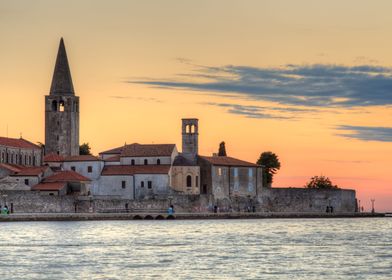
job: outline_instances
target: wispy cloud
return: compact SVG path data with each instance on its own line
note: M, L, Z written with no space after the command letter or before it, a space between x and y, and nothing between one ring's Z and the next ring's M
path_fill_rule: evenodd
M164 102L161 99L153 98L134 97L132 96L109 96L109 98L116 99L130 99L143 101L156 102Z
M202 104L226 108L228 113L242 115L248 118L267 119L297 119L299 114L305 112L318 112L317 110L311 109L306 109L290 107L271 107L263 106L245 105L225 103L206 102Z
M340 133L336 134L336 135L348 138L359 139L357 140L369 141L392 142L392 127L377 127L357 126L343 125L336 128L339 130L345 131L345 133Z
M352 67L339 65L288 65L278 68L239 66L230 65L214 67L192 64L187 61L185 63L191 67L191 73L181 73L174 79L148 80L150 79L130 80L126 82L141 84L170 89L181 89L210 92L212 94L230 94L241 95L249 99L271 101L287 105L294 105L320 107L348 107L382 105L392 105L392 68L379 66L365 65Z

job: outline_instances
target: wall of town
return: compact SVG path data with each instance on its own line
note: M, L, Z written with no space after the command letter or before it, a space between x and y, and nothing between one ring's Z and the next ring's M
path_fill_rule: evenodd
M7 204L10 208L12 203L14 213L51 212L74 212L76 206L78 212L88 212L92 210L101 212L125 209L136 209L139 211L164 211L172 203L178 212L199 212L212 211L216 205L220 212L233 211L249 211L254 209L261 212L294 212L321 213L326 212L326 206L332 206L335 213L350 213L355 212L356 206L355 191L351 190L326 190L306 189L284 188L273 188L271 189L263 189L257 198L245 197L236 197L221 199L216 199L210 195L185 195L172 192L169 195L147 199L132 200L132 199L122 199L111 196L92 197L85 197L79 198L72 196L52 196L39 194L38 192L24 191L1 191L0 196L0 205Z
M335 213L336 212L354 212L356 209L356 199L354 190L339 189L335 190L307 189L303 188L264 188L258 201L259 206L263 211L270 212L326 212L327 206L332 206Z

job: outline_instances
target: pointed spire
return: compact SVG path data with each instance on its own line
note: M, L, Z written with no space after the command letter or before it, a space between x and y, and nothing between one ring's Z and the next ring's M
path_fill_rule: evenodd
M50 95L74 95L74 90L69 66L66 52L63 38L61 38L58 51L55 67L53 75L51 87L50 91Z

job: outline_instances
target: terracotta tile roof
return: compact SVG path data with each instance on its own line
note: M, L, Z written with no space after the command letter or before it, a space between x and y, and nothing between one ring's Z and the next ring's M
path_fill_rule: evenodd
M260 167L259 165L252 163L244 161L230 157L218 156L214 156L210 157L206 156L199 156L199 158L208 162L214 165L225 166L231 166L250 167Z
M18 148L35 149L41 149L41 147L26 140L22 138L16 139L17 138L12 138L0 137L0 145Z
M123 149L121 155L121 157L141 157L162 156L171 156L172 153L175 147L175 144L143 144L133 143L135 144L126 145Z
M0 168L2 168L10 171L15 173L20 172L23 168L22 166L11 164L4 163L0 163Z
M39 167L26 167L20 170L20 171L13 175L14 176L38 176L44 172L50 167L47 166L43 166Z
M113 156L104 160L104 161L109 162L119 162L120 160L120 155L115 155L117 156Z
M124 146L123 146L116 148L99 153L101 154L121 154L122 150L123 150Z
M44 157L43 161L46 162L62 162L64 159L65 158L61 156L54 153L50 153L50 154L44 156Z
M101 175L103 176L118 175L124 175L145 174L168 174L170 169L170 165L112 165L110 166L105 166L102 171Z
M89 161L100 161L101 159L92 155L80 155L76 156L70 156L65 158L64 161L68 162L72 162Z
M66 182L54 182L50 183L41 183L36 185L31 188L31 190L36 191L57 191L62 189L66 186Z
M91 180L74 171L70 170L71 171L62 171L55 173L55 174L48 177L43 180L45 183L48 182L76 182L85 181L89 181Z

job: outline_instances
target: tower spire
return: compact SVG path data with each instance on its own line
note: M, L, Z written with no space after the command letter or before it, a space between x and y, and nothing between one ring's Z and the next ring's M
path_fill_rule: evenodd
M74 95L74 90L69 66L66 52L63 38L61 38L58 51L55 67L52 80L50 91L50 95Z

